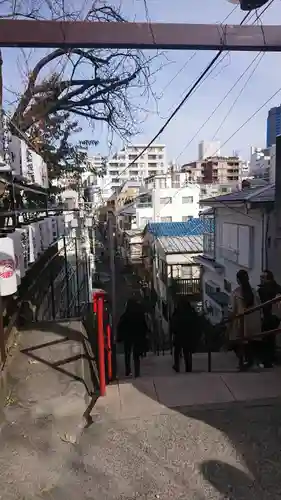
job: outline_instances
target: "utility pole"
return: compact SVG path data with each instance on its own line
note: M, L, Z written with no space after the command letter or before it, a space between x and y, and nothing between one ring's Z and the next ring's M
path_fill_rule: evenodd
M115 254L114 238L113 229L113 225L114 215L111 210L108 214L108 228L109 250L110 265L111 283L111 303L112 325L111 333L112 337L112 372L113 380L116 379L117 373L117 363L116 340L116 333L117 327L116 322L117 318L116 313L116 277Z

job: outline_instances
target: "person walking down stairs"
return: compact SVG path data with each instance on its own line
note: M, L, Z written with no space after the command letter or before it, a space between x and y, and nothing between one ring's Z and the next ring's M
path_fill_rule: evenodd
M261 332L261 314L259 310L244 316L236 317L237 315L241 315L248 309L250 309L256 306L260 303L257 292L252 288L249 280L249 276L246 270L240 269L236 275L238 286L232 293L229 308L230 318L232 318L229 334L229 340L235 344L237 344L236 352L239 360L239 370L244 371L256 364L260 363L260 355L259 357L261 340L257 340L253 337Z
M261 281L258 290L261 303L264 303L272 299L281 294L281 288L275 280L273 274L270 270L264 270L261 275ZM278 328L280 324L280 308L281 302L272 304L263 307L262 314L263 314L262 321L262 332L268 332ZM261 360L265 368L272 368L275 360L276 343L276 339L274 334L268 334L263 338L261 346Z
M185 372L192 372L192 355L196 347L197 340L200 336L200 328L198 316L187 299L185 297L181 296L178 301L170 322L170 332L173 340L174 354L174 363L173 368L176 372L180 372L180 362L182 352L185 365Z
M147 329L145 314L143 309L136 299L129 299L126 306L126 309L119 321L117 329L117 342L123 342L124 347L125 367L125 372L126 376L131 376L131 358L133 353L134 373L135 377L140 377L140 358L145 349L145 344Z

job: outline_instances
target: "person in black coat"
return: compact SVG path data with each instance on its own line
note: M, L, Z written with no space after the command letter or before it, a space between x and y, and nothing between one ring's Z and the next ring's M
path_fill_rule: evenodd
M281 288L275 280L272 272L268 270L264 270L261 275L261 282L259 286L258 291L261 303L264 303L274 298L279 294L281 294ZM263 340L261 344L261 353L260 358L266 368L269 368L273 366L275 355L275 335L267 335ZM262 329L264 332L272 330L277 329L280 323L280 319L273 313L273 307L270 303L270 305L264 306L262 312L263 312Z
M135 377L140 377L140 358L145 349L145 341L147 332L147 328L144 310L136 299L129 299L127 303L126 309L119 321L117 331L117 338L118 342L123 342L124 346L125 366L125 372L126 376L131 376L131 356L133 353L134 371Z
M197 340L200 336L199 328L200 328L198 316L190 304L185 297L179 297L176 307L171 319L170 326L171 334L173 339L174 351L174 363L173 368L176 372L180 372L180 360L181 354L183 351L186 372L192 371L192 354L196 348Z

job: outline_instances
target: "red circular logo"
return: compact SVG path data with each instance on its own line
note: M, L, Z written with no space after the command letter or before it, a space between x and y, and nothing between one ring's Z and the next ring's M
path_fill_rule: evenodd
M11 278L14 274L15 270L15 265L13 260L11 259L8 259L0 261L0 278L5 279Z

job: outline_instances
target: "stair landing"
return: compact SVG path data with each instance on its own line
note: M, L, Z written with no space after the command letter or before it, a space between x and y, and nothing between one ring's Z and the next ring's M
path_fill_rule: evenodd
M172 358L170 354L157 356L150 354L141 361L141 377L137 379L129 379L124 377L124 361L122 356L118 356L119 382L107 387L107 396L98 400L94 412L102 417L103 412L115 419L136 417L140 418L153 414L165 414L173 410L188 408L203 408L216 406L220 408L231 403L256 404L262 400L268 400L281 397L281 370L278 366L272 370L255 370L244 373L237 372L237 358L231 353L215 353L212 360L212 373L207 373L207 354L194 354L192 373L175 373L172 369Z

